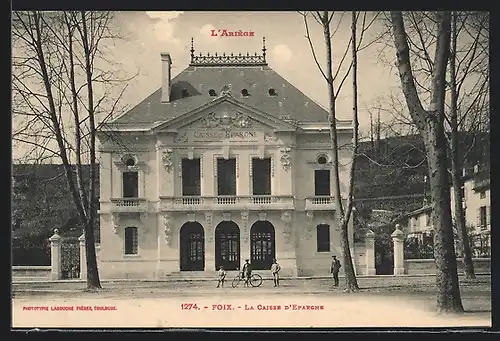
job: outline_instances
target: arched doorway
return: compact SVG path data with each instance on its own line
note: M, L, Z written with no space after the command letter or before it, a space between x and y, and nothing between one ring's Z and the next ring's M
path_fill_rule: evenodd
M240 266L240 231L238 225L232 221L223 221L216 226L215 233L215 265L217 270L220 266L224 266L224 270L239 270Z
M204 271L204 265L205 261L204 256L205 251L204 238L204 230L202 225L197 222L187 222L180 228L180 271Z
M251 235L251 260L252 268L258 270L269 270L275 257L275 230L273 225L268 221L257 221L252 225L250 233Z

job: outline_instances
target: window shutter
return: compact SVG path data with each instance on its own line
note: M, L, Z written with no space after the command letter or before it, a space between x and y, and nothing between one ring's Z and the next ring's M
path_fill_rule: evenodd
M481 210L479 207L477 210L477 227L480 227L481 225Z
M486 225L489 226L490 226L491 216L491 206L486 206Z

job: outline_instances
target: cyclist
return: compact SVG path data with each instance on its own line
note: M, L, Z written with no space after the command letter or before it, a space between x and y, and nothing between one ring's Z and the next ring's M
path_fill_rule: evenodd
M244 267L243 265L241 277L244 279L245 279L244 285L248 288L250 283L249 283L251 275L252 270L251 265L249 262L249 259L246 259L245 262Z

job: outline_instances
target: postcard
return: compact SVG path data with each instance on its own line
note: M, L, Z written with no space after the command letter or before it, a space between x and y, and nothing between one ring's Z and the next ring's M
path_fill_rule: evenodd
M489 13L477 12L370 12L290 11L286 12L14 11L12 15L13 174L12 179L12 327L16 329L75 328L218 328L475 327L483 329L491 326L491 218L489 156Z

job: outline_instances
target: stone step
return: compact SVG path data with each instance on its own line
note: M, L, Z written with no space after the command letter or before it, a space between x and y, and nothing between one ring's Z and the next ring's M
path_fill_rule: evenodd
M51 279L50 277L34 276L16 276L12 278L13 283L14 281L23 282L37 282L50 281Z

